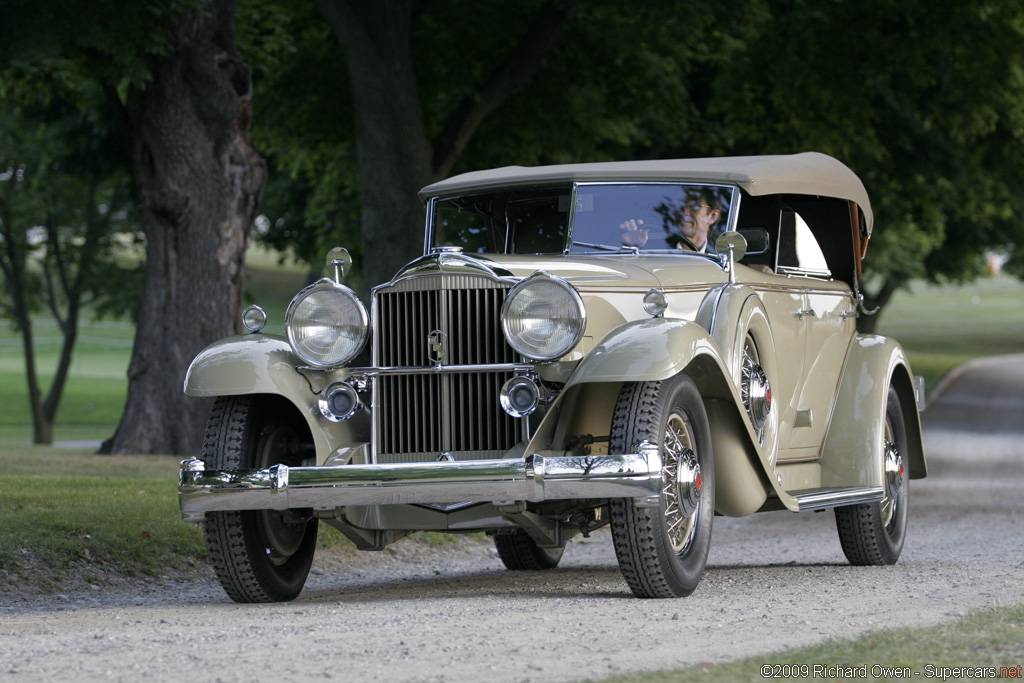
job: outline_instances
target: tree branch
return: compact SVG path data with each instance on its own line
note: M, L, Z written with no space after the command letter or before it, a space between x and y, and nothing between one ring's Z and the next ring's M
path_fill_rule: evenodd
M516 47L478 90L463 99L433 143L433 156L432 171L435 179L440 179L449 174L453 165L478 127L487 116L512 96L525 88L539 69L543 60L555 45L557 37L562 27L573 19L575 10L575 0L548 0Z

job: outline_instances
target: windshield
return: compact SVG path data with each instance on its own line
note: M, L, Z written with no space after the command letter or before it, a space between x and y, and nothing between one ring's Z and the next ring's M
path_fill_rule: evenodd
M683 183L635 183L629 184L581 183L574 187L570 185L510 190L439 199L434 204L431 229L431 246L459 246L466 253L548 254L570 251L574 253L696 250L713 254L714 239L729 226L734 188L726 186ZM570 212L573 196L575 200L574 210Z

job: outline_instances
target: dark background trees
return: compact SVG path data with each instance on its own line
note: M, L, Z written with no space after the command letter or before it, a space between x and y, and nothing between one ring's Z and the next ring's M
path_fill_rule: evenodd
M104 448L110 452L179 453L198 449L209 406L205 401L186 401L181 394L182 379L191 359L209 342L236 331L242 306L244 253L266 178L265 164L250 142L251 75L235 51L236 3L232 0L151 0L129 3L102 0L94 3L6 2L0 24L0 63L5 65L5 77L28 93L44 89L55 71L92 84L104 94L102 100L92 104L95 117L123 136L122 166L130 171L146 242L145 277L129 374L128 396L121 424Z
M125 133L123 168L129 169L146 237L148 259L125 416L110 446L116 451L177 452L195 449L206 407L181 395L180 382L189 359L205 344L234 330L243 295L242 256L259 205L259 239L318 273L325 249L340 243L356 252L364 294L422 249L422 209L415 193L422 185L452 173L500 165L819 150L837 156L862 176L877 214L864 283L870 305L882 305L912 278L964 280L982 273L986 251L1000 248L1020 265L1024 237L1020 185L1024 170L1024 9L1009 0L967 0L939 8L923 0L747 0L620 3L609 0L513 0L467 5L456 0L321 0L311 3L267 0L149 0L132 4L103 0L81 6L11 0L0 18L0 70L21 94L53 88L53 73L74 73L106 94L90 110L95 120Z

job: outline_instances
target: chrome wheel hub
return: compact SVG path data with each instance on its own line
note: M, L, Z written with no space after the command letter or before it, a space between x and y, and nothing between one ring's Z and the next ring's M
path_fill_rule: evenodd
M895 443L891 439L890 431L887 424L886 429L886 438L884 444L884 460L886 497L882 503L881 509L883 521L888 530L896 518L901 500L901 493L905 474L903 460Z
M665 515L668 535L673 551L677 554L683 553L690 547L696 534L702 481L699 463L693 449L694 444L690 425L684 415L677 411L671 414L666 425L663 468L663 495L665 502Z

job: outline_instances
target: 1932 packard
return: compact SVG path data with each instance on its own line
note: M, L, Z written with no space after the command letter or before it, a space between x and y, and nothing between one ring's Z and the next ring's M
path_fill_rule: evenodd
M415 531L487 532L508 570L555 568L569 539L608 525L625 583L639 597L676 597L691 594L704 572L715 514L738 517L762 511L834 509L841 547L852 564L892 564L902 552L908 511L908 479L927 475L917 409L922 395L903 350L893 339L858 333L861 265L874 222L868 195L853 171L829 156L806 153L793 155L500 168L455 176L422 189L427 212L424 254L373 291L369 310L341 280L352 259L340 248L327 257L336 274L299 291L287 310L284 337L260 333L267 317L257 308L246 310L248 334L218 341L197 355L184 382L187 395L216 397L201 457L183 461L178 495L184 520L203 524L211 563L230 598L245 602L291 600L301 591L311 565L321 521L341 531L361 549L378 550Z

